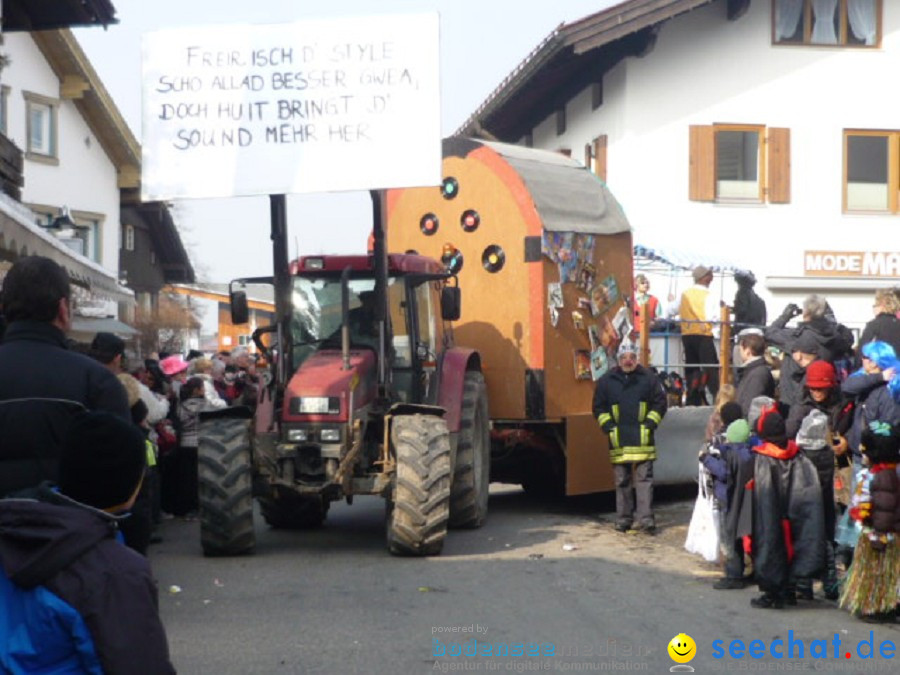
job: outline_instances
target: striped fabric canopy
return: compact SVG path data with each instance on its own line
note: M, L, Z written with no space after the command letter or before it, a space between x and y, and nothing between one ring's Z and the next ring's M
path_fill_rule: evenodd
M690 270L699 265L707 267L716 273L723 274L749 273L748 269L731 261L697 252L668 248L653 248L636 243L633 248L634 260L634 266L636 271L662 267L674 270Z

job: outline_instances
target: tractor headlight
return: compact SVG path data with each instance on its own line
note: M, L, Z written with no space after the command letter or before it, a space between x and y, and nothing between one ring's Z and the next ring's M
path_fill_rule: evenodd
M308 431L305 429L289 429L287 432L287 440L291 442L306 442L308 439Z
M322 442L339 442L341 438L340 428L323 428L320 432L319 437Z

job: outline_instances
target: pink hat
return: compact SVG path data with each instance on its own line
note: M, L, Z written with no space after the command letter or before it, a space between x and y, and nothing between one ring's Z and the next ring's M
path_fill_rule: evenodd
M170 377L186 370L190 366L187 362L183 360L180 355L172 355L162 360L159 364L160 368L165 375Z

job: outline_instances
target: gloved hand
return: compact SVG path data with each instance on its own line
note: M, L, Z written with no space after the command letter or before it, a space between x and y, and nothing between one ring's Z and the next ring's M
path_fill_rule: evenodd
M803 313L802 312L801 308L797 305L793 303L789 303L785 308L782 313L782 318L786 319L790 319Z

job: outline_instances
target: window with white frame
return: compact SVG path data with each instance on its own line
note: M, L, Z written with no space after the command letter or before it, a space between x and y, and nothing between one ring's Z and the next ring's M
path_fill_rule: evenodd
M0 86L0 132L7 136L8 132L8 102L10 87L5 85Z
M851 212L900 213L900 131L846 130L844 134L844 211Z
M73 211L71 215L76 227L72 238L81 241L81 254L95 262L102 263L102 242L101 238L103 215L101 214Z
M26 106L26 150L32 159L42 157L55 159L57 155L57 117L58 101L39 95L25 92Z
M862 47L879 47L881 36L882 0L773 0L773 43L780 45L804 45Z
M689 199L696 201L711 201L733 203L788 203L790 199L790 129L746 124L715 124L711 125L691 125L690 130L689 188Z
M130 251L135 251L135 230L134 226L126 224L123 228L123 233L122 240L125 250Z

